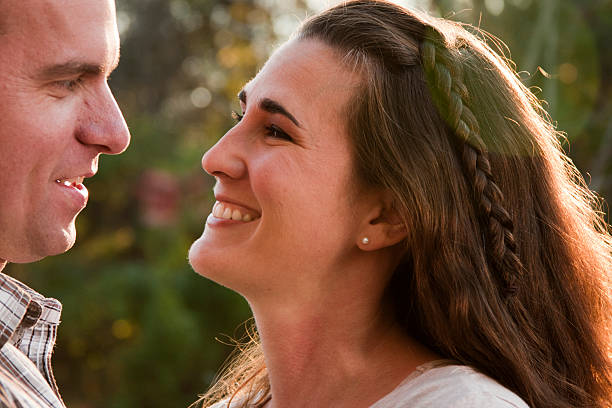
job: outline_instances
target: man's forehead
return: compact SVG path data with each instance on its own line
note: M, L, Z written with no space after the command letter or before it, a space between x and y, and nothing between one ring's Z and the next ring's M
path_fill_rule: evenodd
M0 0L0 26L6 32L22 29L31 29L51 30L60 32L67 31L79 21L109 21L114 20L114 0Z
M0 11L4 18L5 39L0 45L8 56L11 52L15 55L20 54L29 61L28 71L38 70L53 64L86 64L101 67L101 71L110 72L118 61L119 42L114 12L114 1L107 0L0 0Z

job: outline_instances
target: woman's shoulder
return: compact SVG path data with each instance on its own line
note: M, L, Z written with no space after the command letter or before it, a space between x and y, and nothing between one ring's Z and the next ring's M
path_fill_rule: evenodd
M243 394L239 394L232 397L227 397L210 405L205 405L205 408L245 408L245 397ZM261 406L266 404L259 399L260 398L255 398L255 402L249 402L246 404L246 408L252 408Z
M212 405L210 405L206 408L242 408L244 404L243 403L242 399L238 398L233 398L230 402L230 398L226 398L222 400L217 402Z
M239 402L235 400L234 399L231 403L228 398L227 398L208 406L207 408L238 408L239 404Z
M434 361L421 366L390 393L369 408L440 407L501 408L528 408L527 404L517 395L494 380L468 366L452 364L445 361Z

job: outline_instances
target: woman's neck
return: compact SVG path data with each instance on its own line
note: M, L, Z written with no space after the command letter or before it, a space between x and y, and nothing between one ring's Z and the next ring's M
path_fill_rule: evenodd
M304 406L367 407L388 393L419 365L438 357L405 334L403 329L391 319L392 313L381 305L384 285L375 286L365 278L354 277L350 281L353 286L348 287L346 282L335 287L328 281L329 286L306 296L287 296L282 303L269 298L261 302L250 301L256 321L264 353L273 398L266 407L299 407ZM359 273L353 270L346 273Z

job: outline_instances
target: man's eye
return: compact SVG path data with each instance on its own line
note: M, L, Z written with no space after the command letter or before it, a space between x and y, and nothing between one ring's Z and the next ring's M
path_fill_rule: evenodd
M72 91L76 90L83 82L82 78L78 77L80 78L65 80L55 82L55 85L60 88Z

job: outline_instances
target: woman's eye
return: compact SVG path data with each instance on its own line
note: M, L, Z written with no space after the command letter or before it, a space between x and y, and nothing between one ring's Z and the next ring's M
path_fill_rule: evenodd
M275 138L289 141L293 141L292 137L275 125L268 125L270 126L266 126L266 128L267 136Z
M232 111L231 114L232 119L237 123L241 121L244 115L240 114L235 111Z
M289 141L293 141L293 138L280 128L275 125L269 125L265 126L266 136L278 139ZM232 110L231 115L232 119L237 123L243 119L244 115Z

